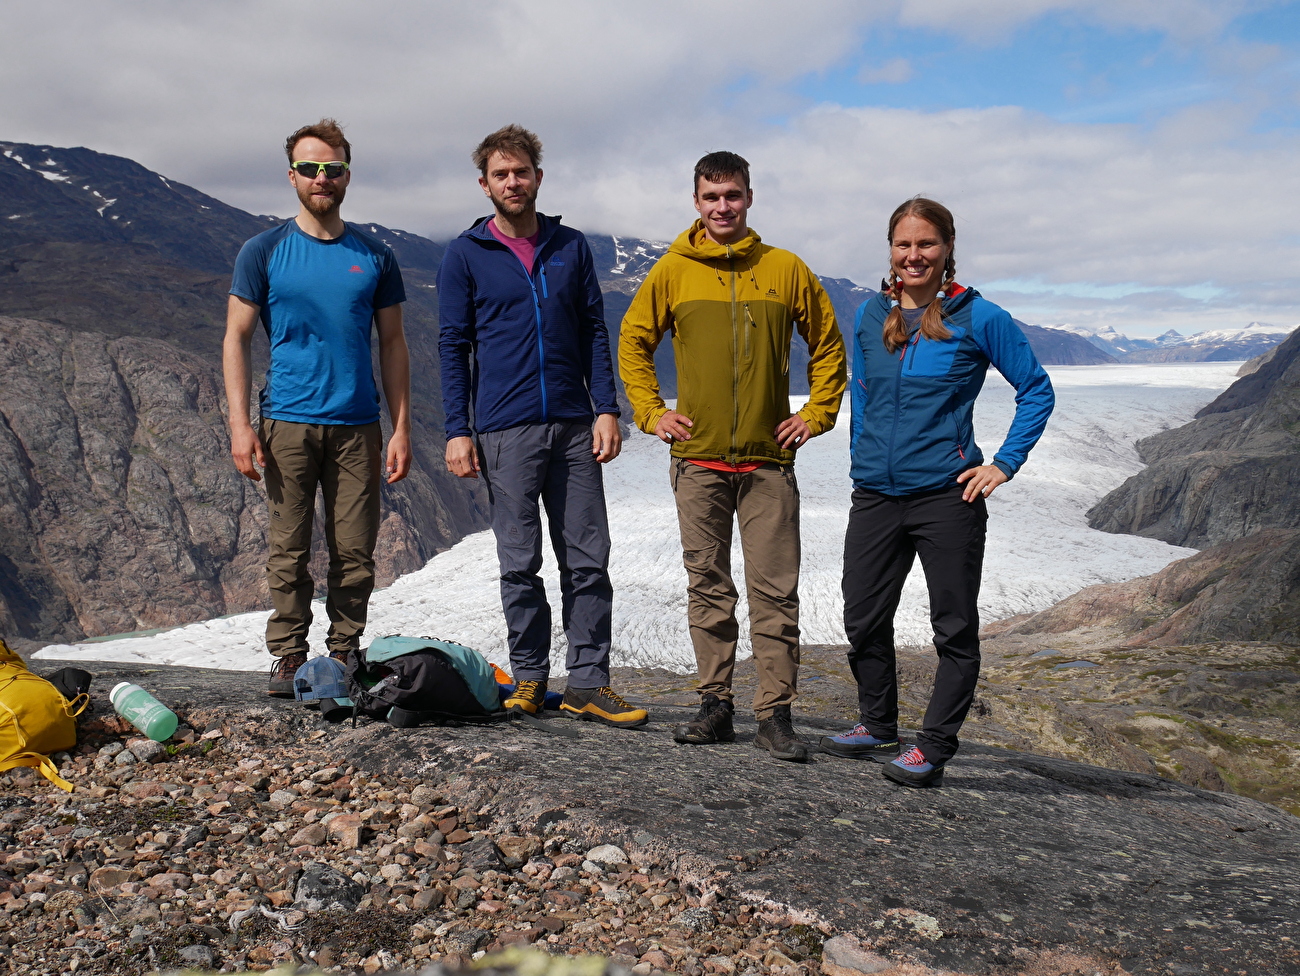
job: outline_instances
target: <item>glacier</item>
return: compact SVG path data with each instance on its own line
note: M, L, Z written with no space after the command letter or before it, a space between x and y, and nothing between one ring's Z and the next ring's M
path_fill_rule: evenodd
M1048 367L1057 393L1057 407L1042 439L1019 475L989 498L988 541L980 608L985 621L1044 608L1086 586L1147 575L1195 551L1150 539L1099 532L1087 527L1085 513L1100 497L1142 468L1133 440L1188 422L1197 410L1233 382L1239 362ZM604 469L612 539L611 574L615 589L612 661L618 666L663 667L685 674L695 669L686 623L686 580L668 471L667 445L633 430L621 456ZM504 667L508 664L494 540L490 531L475 534L372 596L367 639L393 633L440 637L468 644ZM851 487L848 477L848 397L837 428L804 446L795 465L802 499L803 563L800 589L802 641L811 644L844 642L839 574ZM262 639L268 612L254 612L203 621L159 633L48 645L34 655L42 659L117 661L252 670L270 666ZM1014 413L1014 390L992 370L976 407L976 435L987 457L992 457ZM928 600L918 564L907 581L895 626L900 644L929 642ZM562 675L565 643L559 624L557 571L548 549L542 573L555 610L554 672ZM320 600L310 635L314 652L323 652L327 620ZM733 558L745 632L743 562L737 537ZM748 640L742 639L739 654L748 656Z

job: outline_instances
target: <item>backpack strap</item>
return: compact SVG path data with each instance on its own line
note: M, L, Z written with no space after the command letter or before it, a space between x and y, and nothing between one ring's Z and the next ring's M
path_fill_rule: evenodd
M67 792L73 792L73 784L59 776L57 768L50 758L40 753L25 751L14 754L0 762L0 771L4 771L22 766L36 769L47 779L55 785ZM13 725L20 749L27 745L28 739L21 727L16 712L1 700L0 708L6 712Z

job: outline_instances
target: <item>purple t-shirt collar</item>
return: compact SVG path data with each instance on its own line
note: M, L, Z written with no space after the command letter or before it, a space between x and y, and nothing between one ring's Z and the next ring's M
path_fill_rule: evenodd
M494 237L512 251L522 264L527 274L531 275L535 257L536 247L540 237L540 229L535 233L527 237L519 238L509 236L503 233L497 226L494 219L487 220L489 230Z

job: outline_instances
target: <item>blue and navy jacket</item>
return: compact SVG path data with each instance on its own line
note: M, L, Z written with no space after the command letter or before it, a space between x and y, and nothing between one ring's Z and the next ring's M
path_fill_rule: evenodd
M952 335L944 341L923 340L915 324L903 349L890 353L882 338L883 324L893 304L883 291L861 305L855 320L852 377L851 474L854 486L894 497L952 487L960 473L985 461L973 437L973 406L991 363L1016 390L1016 410L1011 428L992 462L1011 479L1041 436L1055 404L1050 379L1036 358L1023 333L1005 310L982 298L975 290L958 287L944 301L945 323Z
M591 252L582 233L561 224L559 218L539 214L539 236L530 275L515 254L493 236L484 217L450 243L438 274L442 387L448 439L535 423L559 421L591 421L597 413L618 414L612 362L600 288Z

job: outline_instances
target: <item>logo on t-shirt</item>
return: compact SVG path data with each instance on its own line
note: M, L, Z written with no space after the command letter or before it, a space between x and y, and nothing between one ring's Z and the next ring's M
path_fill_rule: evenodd
M363 269L358 265L353 264L350 269L349 268L350 273L363 273Z

